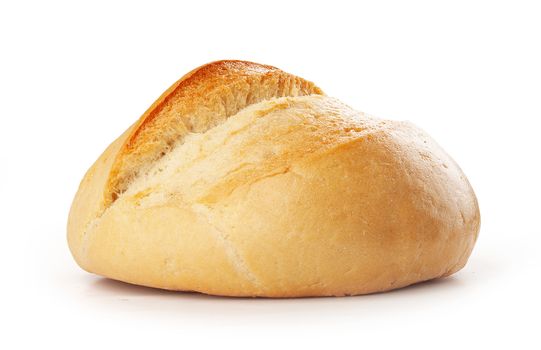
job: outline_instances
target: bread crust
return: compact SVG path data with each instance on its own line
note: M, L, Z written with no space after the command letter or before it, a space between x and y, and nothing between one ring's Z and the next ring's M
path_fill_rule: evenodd
M187 290L216 295L278 297L335 296L365 294L398 288L426 280L450 275L463 267L471 253L479 232L480 216L475 194L460 168L427 134L409 123L380 120L356 111L336 100L325 96L312 84L271 67L241 62L232 65L222 61L214 66L192 71L167 91L142 117L109 147L85 175L71 209L68 224L68 239L71 251L79 265L90 272L131 283L172 290ZM213 88L216 79L236 87L253 74L267 78L267 83L250 84L250 88L264 91L251 104L248 98L230 115L212 110L218 117L202 132L176 133L182 140L157 159L132 151L149 143L151 133L159 133L173 118L148 111L165 110L167 96L193 85L201 97L206 83ZM115 200L108 198L113 191L111 177L130 149L145 166ZM297 82L300 94L287 89L270 91L281 84L268 83L268 79ZM233 77L223 78L223 65ZM197 99L189 99L196 109L201 107ZM177 92L175 103L183 103ZM168 123L156 123L157 117ZM282 97L284 91L293 96Z
M122 144L112 165L104 196L108 205L124 191L129 182L147 167L166 153L187 134L191 132L203 132L249 105L273 97L319 94L324 93L311 82L284 72L272 66L237 60L224 60L213 62L194 69L180 79L161 95L134 125ZM169 134L163 130L172 130Z

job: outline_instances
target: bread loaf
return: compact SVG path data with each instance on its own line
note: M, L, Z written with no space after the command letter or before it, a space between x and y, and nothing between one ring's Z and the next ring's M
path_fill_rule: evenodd
M410 123L382 120L361 113L326 95L315 84L270 66L240 61L218 61L200 67L187 74L163 94L137 122L108 147L86 174L74 199L68 221L68 243L76 262L89 272L130 283L159 288L229 296L287 297L356 295L389 290L455 273L464 266L473 248L479 230L480 216L474 192L460 168L430 137Z

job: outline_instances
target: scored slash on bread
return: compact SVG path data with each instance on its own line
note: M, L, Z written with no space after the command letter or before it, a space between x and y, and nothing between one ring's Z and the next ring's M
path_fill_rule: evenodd
M217 61L202 66L188 73L167 90L146 112L131 129L112 164L104 195L105 208L123 193L138 174L149 169L151 164L163 156L188 134L205 132L249 105L273 98L288 96L292 97L324 93L312 83L296 76L286 73L275 67L244 61Z

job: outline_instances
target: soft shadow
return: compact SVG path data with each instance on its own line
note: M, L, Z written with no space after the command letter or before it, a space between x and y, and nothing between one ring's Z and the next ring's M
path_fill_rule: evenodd
M100 277L91 283L92 288L104 295L120 297L147 297L195 299L236 300L249 300L255 298L247 298L215 296L205 294L197 292L166 290L132 284L116 280Z
M443 300L454 300L453 294L467 291L469 281L464 281L459 277L449 277L421 283L392 291L367 295L343 297L318 297L281 299L259 298L238 298L213 296L192 292L169 291L139 286L104 278L88 277L93 279L86 288L87 301L100 308L105 308L109 313L111 309L118 310L142 312L172 318L179 320L188 317L192 320L199 320L203 322L213 322L217 324L246 325L270 321L292 324L315 322L327 322L361 318L369 320L392 317L398 313L411 313L423 310L430 311L435 303L439 303Z
M451 275L450 277L435 279L388 291L364 295L340 297L336 298L332 297L315 297L293 298L264 298L234 297L214 296L196 292L176 291L164 290L132 284L106 278L100 277L92 281L91 288L103 295L117 297L155 297L214 300L230 301L241 300L252 300L272 302L272 301L313 300L341 300L360 298L371 298L395 295L405 295L417 293L423 293L431 290L435 291L439 289L459 288L465 284L461 279Z
M416 293L427 292L430 290L435 290L442 289L459 288L465 285L464 281L459 277L453 276L449 276L449 277L434 279L418 283L398 289L393 290L381 293L372 294L372 295L399 294L411 294Z
M104 293L104 294L120 296L160 296L172 294L176 294L179 292L159 289L136 285L123 282L106 278L98 277L98 279L93 281L91 284L96 290Z

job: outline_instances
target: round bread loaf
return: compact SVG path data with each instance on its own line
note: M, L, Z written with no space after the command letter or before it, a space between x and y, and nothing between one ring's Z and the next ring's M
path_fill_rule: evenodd
M270 66L240 61L218 61L200 67L183 77L161 96L140 119L108 147L83 178L70 212L68 226L69 247L77 263L87 271L129 283L160 288L229 296L289 297L355 295L389 290L453 274L464 266L473 248L479 230L480 216L474 192L460 168L430 137L410 123L377 119L361 113L326 95L312 83Z

